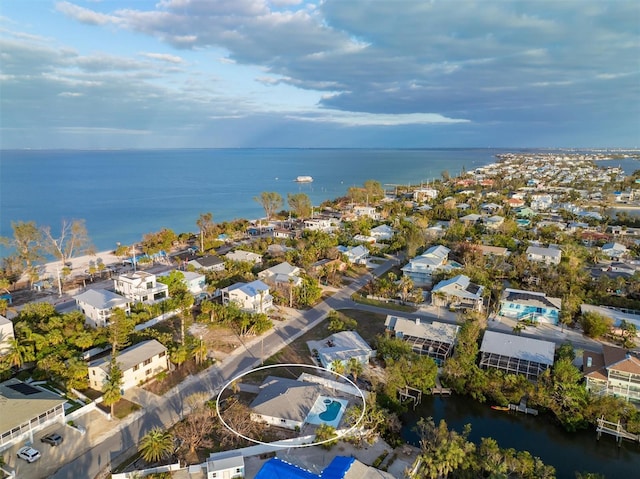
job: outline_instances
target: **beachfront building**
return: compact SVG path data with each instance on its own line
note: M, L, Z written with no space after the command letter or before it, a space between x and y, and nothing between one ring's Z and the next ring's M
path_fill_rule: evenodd
M561 250L557 248L532 246L529 246L526 251L526 256L529 261L541 262L549 265L553 264L556 265L560 263L561 259Z
M527 379L534 380L547 369L553 366L554 360L555 346L553 342L490 331L485 331L480 350L480 359L479 366L483 369L494 368L508 373L525 375Z
M483 299L484 287L471 282L469 277L465 275L459 275L449 279L441 281L432 289L431 293L432 305L437 306L448 304L452 306L471 309L477 311L483 311Z
M109 326L109 319L113 313L114 309L119 308L125 311L126 315L130 314L130 310L131 300L114 292L103 289L91 289L72 297L76 302L76 306L85 316L85 324L94 328Z
M122 372L123 376L122 389L127 390L147 381L162 371L167 371L169 367L167 348L158 341L154 339L139 343L123 350L118 354L116 361ZM88 368L89 384L91 388L100 391L109 378L111 357L106 357L90 362Z
M340 361L346 368L350 359L354 358L363 365L368 365L370 359L375 356L375 352L363 338L355 331L343 331L335 333L321 341L307 341L308 349L318 358L323 368L330 370L334 369L334 361Z
M583 355L583 370L586 382L586 388L592 395L610 395L622 398L630 402L640 403L640 359L627 353L624 349L604 344L602 348L602 353L584 350Z
M240 309L253 313L265 313L272 309L273 305L273 298L270 294L269 286L260 280L249 283L240 282L225 288L221 290L223 304L235 303Z
M558 298L547 297L545 293L506 288L503 293L500 300L500 308L499 315L520 321L530 321L536 323L546 323L556 325L558 324L561 308L562 300Z
M44 429L55 424L64 425L65 421L65 414L64 405L67 400L52 392L34 385L28 384L14 378L0 383L0 451L5 450L13 445L26 441L34 442L34 433Z
M9 344L10 340L15 339L14 330L12 321L1 315L0 316L0 357L9 349Z
M138 271L120 275L114 281L114 285L115 291L130 300L149 304L167 299L169 296L167 285L157 282L156 275L142 271Z
M258 273L258 278L269 284L278 285L285 285L300 286L302 283L302 279L300 276L302 271L298 266L293 266L287 262L283 262L272 267L266 269Z
M456 342L459 326L435 321L431 322L427 322L419 318L413 319L409 319L391 315L388 315L385 322L385 326L387 331L396 338L400 339L410 344L414 352L431 357L435 361L438 366L441 366L447 358L451 356Z
M225 257L228 260L233 261L244 262L248 262L254 264L261 263L263 259L261 255L251 252L240 250L236 250L226 254Z
M403 274L409 277L416 286L430 286L432 282L432 277L433 273L439 270L450 268L456 265L448 265L448 257L450 249L441 245L434 245L420 255L413 258L402 268Z

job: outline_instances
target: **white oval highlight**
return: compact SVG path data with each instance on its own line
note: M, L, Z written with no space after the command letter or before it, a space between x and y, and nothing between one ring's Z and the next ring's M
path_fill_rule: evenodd
M320 366L303 364L287 363L283 364L278 364L263 366L252 369L237 376L227 382L221 389L216 398L216 412L218 417L224 426L231 432L244 439L257 444L266 445L283 448L300 448L321 445L341 438L346 436L356 429L363 419L366 411L366 399L364 393L355 383L345 376L321 367ZM311 443L299 444L292 444L288 443L282 444L265 442L243 435L229 426L222 417L220 410L220 398L224 391L234 382L252 373L264 370L281 367L295 367L316 369L323 372L327 372L341 377L354 387L358 391L363 403L362 412L358 420L352 427L340 434L332 438Z

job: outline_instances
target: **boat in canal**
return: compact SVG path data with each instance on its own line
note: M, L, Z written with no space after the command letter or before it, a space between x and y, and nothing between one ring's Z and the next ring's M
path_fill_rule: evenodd
M303 183L308 183L313 182L313 178L312 176L308 176L302 175L304 176L298 176L295 180L296 182Z

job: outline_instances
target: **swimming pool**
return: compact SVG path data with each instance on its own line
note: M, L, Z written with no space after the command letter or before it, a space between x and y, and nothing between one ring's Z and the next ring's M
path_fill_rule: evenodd
M334 398L320 395L316 400L313 406L309 412L305 421L310 424L328 424L336 429L348 404L348 400Z

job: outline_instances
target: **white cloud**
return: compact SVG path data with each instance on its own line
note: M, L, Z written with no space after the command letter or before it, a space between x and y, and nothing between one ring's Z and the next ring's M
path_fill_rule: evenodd
M333 123L351 127L364 126L389 126L412 125L445 124L464 123L468 123L470 120L449 118L443 116L439 114L429 113L393 114L379 114L359 112L349 112L327 109L305 115L297 114L289 114L285 117L302 121L324 123Z
M175 64L183 64L185 60L179 56L170 54L160 53L142 53L142 55L148 58L162 61Z

